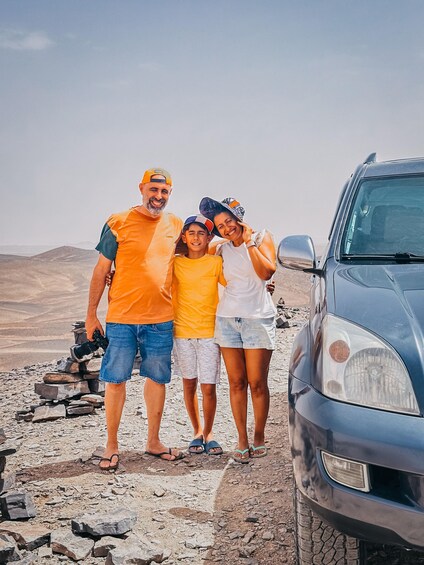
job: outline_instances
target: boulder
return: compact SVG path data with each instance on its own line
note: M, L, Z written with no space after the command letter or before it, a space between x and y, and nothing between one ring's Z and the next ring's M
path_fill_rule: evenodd
M134 526L137 520L137 514L133 511L124 508L120 508L106 513L100 513L86 514L71 521L72 532L79 534L89 534L93 536L117 535L121 535L131 530Z
M0 508L3 519L10 520L28 519L36 516L36 510L31 496L29 493L16 491L8 491L0 496Z
M58 530L54 530L51 534L50 546L53 552L65 555L69 557L75 561L79 561L84 559L90 555L94 546L94 542L92 539L80 537L65 529Z

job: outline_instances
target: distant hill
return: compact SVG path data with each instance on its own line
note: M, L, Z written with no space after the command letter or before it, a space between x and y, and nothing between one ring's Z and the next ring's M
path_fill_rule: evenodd
M29 257L19 255L5 254L0 254L0 263L11 261L18 261L25 260L29 260Z
M33 260L37 260L53 262L70 262L74 263L79 262L88 262L92 263L98 255L97 250L89 250L68 246L63 246L35 255L30 259Z

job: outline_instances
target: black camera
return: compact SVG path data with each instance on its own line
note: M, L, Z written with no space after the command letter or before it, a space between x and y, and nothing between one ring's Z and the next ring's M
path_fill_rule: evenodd
M80 363L85 362L91 359L96 351L100 348L104 351L106 351L109 342L107 338L101 334L97 328L93 334L93 339L90 341L86 341L80 344L76 344L70 347L70 352L71 356L76 362Z

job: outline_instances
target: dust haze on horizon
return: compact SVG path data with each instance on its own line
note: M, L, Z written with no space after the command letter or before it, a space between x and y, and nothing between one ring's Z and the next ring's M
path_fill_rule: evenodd
M423 156L424 95L424 3L417 0L300 1L272 0L219 0L213 3L195 1L100 0L64 2L52 0L2 0L0 7L1 134L0 175L2 218L0 233L0 245L56 246L78 242L97 242L102 226L110 214L140 203L138 184L146 167L162 166L171 172L175 186L167 209L183 217L197 211L199 200L206 195L219 199L234 196L246 207L246 220L256 229L268 227L277 241L291 233L309 233L318 245L325 242L339 193L350 173L373 151L379 160Z

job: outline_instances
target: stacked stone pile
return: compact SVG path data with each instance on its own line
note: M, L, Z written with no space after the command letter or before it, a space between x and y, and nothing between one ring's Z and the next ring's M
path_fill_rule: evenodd
M280 329L285 329L290 327L290 323L289 320L292 319L293 315L290 310L298 311L300 309L294 308L286 308L284 299L281 296L277 303L277 308L276 327Z
M103 398L105 387L104 383L99 380L99 368L103 350L99 349L93 353L91 359L79 362L70 356L57 361L56 371L44 373L43 382L35 383L35 391L41 398L39 404L29 406L17 411L16 416L17 421L26 421L39 422L81 415L90 414L97 408L103 406L104 402ZM75 322L72 327L75 338L75 345L80 345L88 341L85 329L84 322Z

